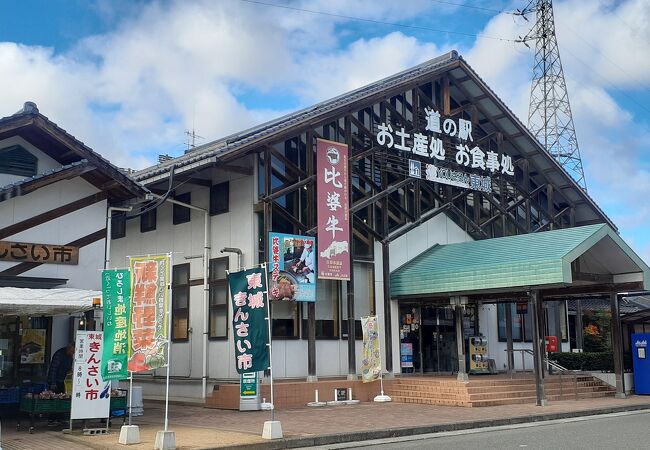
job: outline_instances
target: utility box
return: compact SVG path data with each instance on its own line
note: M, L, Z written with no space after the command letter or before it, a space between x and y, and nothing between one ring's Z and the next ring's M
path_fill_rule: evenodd
M488 350L487 346L488 346L487 338L482 336L470 336L467 341L467 348L468 374L486 374L490 373L489 366Z
M239 411L252 411L261 410L261 396L258 372L254 372L250 373L245 373L240 375L240 402Z
M650 334L646 333L634 333L632 336L631 342L634 376L634 390L637 395L650 395L650 358L647 352L648 348L648 342L650 342Z

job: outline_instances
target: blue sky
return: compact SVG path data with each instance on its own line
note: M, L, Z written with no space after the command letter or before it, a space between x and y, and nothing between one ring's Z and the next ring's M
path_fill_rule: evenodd
M153 163L161 152L179 156L186 146L185 130L192 129L209 141L363 85L455 48L522 120L526 122L533 51L520 44L489 38L498 37L511 40L526 34L531 23L508 13L526 5L529 1L467 0L349 0L184 0L153 1L113 0L25 0L0 2L0 83L11 88L0 91L0 116L10 115L27 100L35 101L44 114L120 166L141 168ZM650 39L650 3L646 0L560 0L554 2L557 34L590 194L620 228L621 233L643 257L650 262L650 202L650 105L650 58L646 57ZM288 8L268 6L263 3L277 4Z

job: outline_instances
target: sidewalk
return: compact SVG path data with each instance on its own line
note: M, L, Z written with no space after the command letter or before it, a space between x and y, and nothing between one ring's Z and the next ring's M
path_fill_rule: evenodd
M260 438L264 421L270 420L270 411L243 412L216 410L194 406L170 405L170 430L175 431L178 448L192 450L215 448L285 448L399 436L546 420L575 416L641 409L650 409L650 397L633 396L626 399L604 398L556 402L544 407L529 405L513 405L479 408L439 407L426 405L393 403L389 404L362 403L358 405L320 408L305 408L276 411L275 418L282 422L285 439L278 441L266 441ZM9 422L3 421L2 450L44 449L51 450L108 449L123 448L117 442L120 423L114 423L111 434L100 436L64 435L60 432L48 431L43 423L32 436L25 431L16 431ZM142 444L125 447L133 450L152 449L156 431L161 430L163 424L164 404L148 401L145 405L145 416L134 418L134 424L140 425Z

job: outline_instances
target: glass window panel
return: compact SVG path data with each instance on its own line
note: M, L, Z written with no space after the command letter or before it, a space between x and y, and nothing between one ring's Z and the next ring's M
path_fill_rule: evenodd
M226 270L228 270L228 264L229 262L227 257L225 258L218 258L210 260L210 280L217 280L226 279Z
M209 321L210 323L209 336L213 338L216 337L227 337L227 308L223 307L221 308L211 308L210 312Z
M298 332L298 307L297 302L291 301L274 301L271 306L273 319L272 330L272 335L275 337L296 337Z
M173 297L172 301L173 309L183 309L188 307L188 303L189 297L188 289L182 288L180 289L175 289L173 292Z
M210 305L226 305L228 300L228 289L226 283L219 285L210 285Z

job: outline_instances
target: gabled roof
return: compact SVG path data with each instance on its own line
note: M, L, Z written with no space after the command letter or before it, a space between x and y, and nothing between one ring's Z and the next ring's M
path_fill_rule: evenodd
M474 293L503 291L516 289L560 287L573 284L580 280L573 280L572 263L580 257L584 267L595 273L612 276L612 284L629 280L642 281L645 289L650 283L650 269L607 224L592 225L445 245L434 246L390 273L391 297L425 296L434 294L465 295Z
M416 66L363 87L249 129L200 146L181 156L131 174L135 179L147 185L166 178L173 164L177 173L200 168L218 162L224 162L238 158L252 151L261 144L270 143L299 128L330 120L347 112L355 105L359 105L358 109L368 106L383 93L389 94L404 86L426 81L445 72L460 85L460 89L453 85L451 92L455 98L463 98L477 106L480 124L487 132L502 131L508 139L504 149L508 154L529 160L538 170L530 178L549 179L575 206L576 224L606 223L616 230L615 225L552 156L547 152L526 127L455 50Z
M19 136L29 142L55 160L63 165L51 172L39 174L35 176L1 188L4 191L18 189L36 181L44 181L43 178L61 176L61 172L68 173L81 170L78 165L82 163L93 169L78 174L83 178L101 190L107 192L109 200L116 201L121 201L136 197L143 197L148 191L107 160L41 114L35 104L31 102L26 102L22 110L12 115L0 119L0 140L15 136Z

